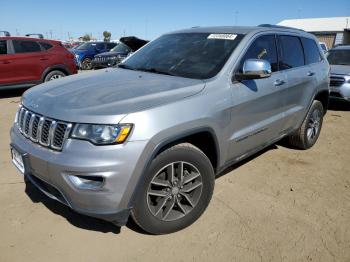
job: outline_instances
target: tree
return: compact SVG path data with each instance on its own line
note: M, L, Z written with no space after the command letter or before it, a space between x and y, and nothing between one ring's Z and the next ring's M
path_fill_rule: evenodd
M89 34L85 34L82 38L83 41L90 41L91 40L91 36Z
M104 40L104 41L109 42L111 39L111 33L107 31L105 31L103 32Z

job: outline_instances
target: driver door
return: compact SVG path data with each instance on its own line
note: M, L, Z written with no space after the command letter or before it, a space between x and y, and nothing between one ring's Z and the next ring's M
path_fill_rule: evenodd
M285 102L281 94L285 91L287 78L284 73L278 71L278 60L276 44L276 38L274 34L258 36L251 44L241 60L238 71L241 71L244 63L247 59L263 59L268 61L271 65L272 73L270 77L258 79L237 81L233 81L231 85L232 100L231 117L231 131L229 155L233 158L237 158L250 153L269 143L280 136L283 128L283 122L284 114L283 110Z

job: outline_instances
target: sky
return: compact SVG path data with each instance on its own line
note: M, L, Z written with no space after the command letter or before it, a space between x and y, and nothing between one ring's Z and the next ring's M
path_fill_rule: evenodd
M166 32L197 26L248 25L256 25L264 23L275 24L285 19L345 16L350 16L350 0L249 0L242 1L230 0L175 0L171 1L165 0L150 0L146 1L132 0L115 1L107 0L62 0L58 1L42 0L0 0L0 30L7 30L13 35L23 35L27 33L43 33L46 37L65 40L69 37L77 38L87 33L92 35L98 39L102 39L102 32L106 30L112 32L112 39L117 39L125 35L132 35L151 40Z

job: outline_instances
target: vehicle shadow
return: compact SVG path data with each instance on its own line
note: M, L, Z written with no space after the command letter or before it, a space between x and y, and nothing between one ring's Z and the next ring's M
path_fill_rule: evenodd
M1 90L0 93L0 99L3 98L19 97L23 95L22 94L29 88L19 88L17 89Z
M327 108L331 111L350 111L350 102L346 101L331 99L329 101L329 108Z
M68 207L56 201L49 198L28 181L26 181L26 185L25 192L33 203L41 203L52 212L57 215L64 217L69 223L76 227L86 230L95 231L105 233L110 233L119 234L121 228L109 222L97 219L79 214L72 210Z

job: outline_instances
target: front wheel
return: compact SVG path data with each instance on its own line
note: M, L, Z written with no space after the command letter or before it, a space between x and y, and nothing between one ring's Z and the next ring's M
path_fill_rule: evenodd
M92 68L92 60L89 58L85 58L81 63L81 69L86 70L91 70Z
M312 147L316 142L319 136L322 126L324 113L323 104L319 101L315 100L310 108L308 113L301 126L295 133L288 137L291 145L301 149L307 149Z
M162 234L175 232L188 226L198 219L205 210L209 203L212 196L214 185L214 172L210 161L202 151L193 145L187 143L183 143L174 146L166 150L157 156L152 162L147 172L143 186L140 190L136 200L135 205L132 211L132 218L141 228L150 233L155 234Z

